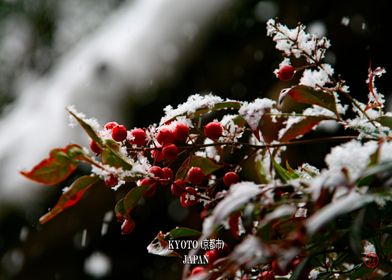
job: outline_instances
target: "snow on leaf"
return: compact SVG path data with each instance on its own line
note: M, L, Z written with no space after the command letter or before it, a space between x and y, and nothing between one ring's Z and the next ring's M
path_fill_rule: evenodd
M246 268L250 268L256 265L267 261L270 256L266 247L261 243L260 239L252 235L248 235L242 242L235 247L232 253L228 257L231 262L237 267L244 265Z
M323 120L330 119L323 116L307 116L296 122L293 124L286 130L284 132L280 139L281 142L286 142L296 138L305 134L309 132Z
M29 179L42 184L50 185L54 185L63 181L70 175L74 172L78 165L78 161L84 153L81 147L72 143L64 148L53 149L50 153L49 157L43 160L38 164L30 171L21 171L20 173Z
M215 227L219 226L229 215L242 207L243 205L256 196L261 193L261 189L253 182L241 182L231 186L229 191L225 198L220 202L217 205L214 209L211 216L206 218L203 224L203 235L208 236L214 231Z
M165 240L165 235L161 232L159 232L152 242L148 245L147 249L148 253L161 256L168 256L175 257L179 256L179 254L173 250L169 248L169 244L167 240Z
M214 110L231 109L238 109L241 103L229 100L225 101L221 98L217 96L211 94L205 95L195 94L190 96L189 96L186 102L179 105L174 109L170 105L164 108L165 116L161 119L160 123L161 125L175 119L176 117L181 116L191 116L195 114L200 114L209 110Z
M60 197L56 205L46 214L39 219L39 223L43 224L49 221L66 209L76 204L83 196L85 192L99 180L97 176L83 176L74 181L73 183Z
M126 154L122 152L121 148L122 148L118 143L113 140L109 139L108 139L103 142L104 148L105 146L104 152L102 156L102 161L115 167L121 167L125 169L126 170L131 170L133 165L133 161L129 158L126 155Z
M334 95L320 90L316 90L311 87L302 85L298 85L291 88L287 93L292 98L297 102L302 103L316 105L320 106L329 110L336 114L339 119L339 115L337 109L336 101Z
M259 134L259 128L260 122L265 113L274 107L275 107L276 103L276 102L270 99L266 98L261 99L257 98L259 99L254 100L254 102L248 103L244 103L239 110L239 114L245 119L257 138L259 139L260 135Z
M310 234L313 234L319 230L323 226L338 216L348 213L357 209L364 205L374 201L373 196L369 195L362 195L356 192L352 192L347 195L329 204L308 218L306 225L307 229Z
M98 123L95 119L91 118L92 119L87 119L84 114L77 112L75 108L72 106L68 106L66 109L77 121L80 125L86 132L92 140L96 142L98 146L102 147L103 143L101 138L98 133L100 128L99 124Z

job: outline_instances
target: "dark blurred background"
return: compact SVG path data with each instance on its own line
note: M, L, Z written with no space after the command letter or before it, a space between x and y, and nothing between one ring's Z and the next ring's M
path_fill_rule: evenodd
M326 36L331 40L332 45L326 59L350 86L352 95L361 100L365 100L367 95L366 81L368 65L387 67L387 74L377 82L379 90L389 97L392 87L389 71L392 67L391 52L388 40L391 33L390 10L386 1L319 1L293 0L289 1L227 1L197 30L201 34L182 60L177 61L170 76L149 87L126 87L120 105L112 109L130 129L134 126L143 127L160 120L163 108L168 104L175 105L184 102L189 94L211 92L223 97L245 100L268 96L275 99L280 89L289 85L278 81L272 73L281 60L280 53L274 50L274 44L265 34L265 23L268 18L277 16L284 23L292 27L301 20L310 30ZM34 199L18 200L18 194L7 200L4 194L0 201L0 279L180 279L181 263L179 259L154 256L147 253L146 247L159 231L168 231L177 225L183 226L200 227L197 211L181 209L177 200L172 198L168 191L161 188L156 196L143 202L136 210L134 216L137 226L130 236L121 236L120 225L110 216L118 195L102 185L95 186L78 205L66 211L53 221L43 226L38 224L39 217L55 204L62 188L72 182L74 176L61 185L49 188L28 184L23 192L23 197L31 191L40 193ZM125 9L127 1L88 1L10 0L0 2L0 108L4 119L21 95L21 87L32 80L47 76L55 69L58 61L71 48L75 48L82 39L105 23L102 19L116 11ZM318 166L323 167L322 155L329 151L329 145L314 144L306 149L297 148L289 151L294 159L293 166L302 161L307 161ZM75 176L89 172L82 165ZM315 131L309 137L323 135L329 132ZM100 65L98 76L107 71L106 66ZM153 26L154 32L159 32L160 26ZM6 162L2 161L0 169L4 169ZM111 119L101 118L101 124ZM90 104L94 109L94 99ZM176 6L175 0L170 5Z

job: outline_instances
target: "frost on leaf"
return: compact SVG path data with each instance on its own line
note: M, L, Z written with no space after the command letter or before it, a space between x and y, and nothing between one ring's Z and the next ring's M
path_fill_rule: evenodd
M243 206L248 201L256 196L261 193L261 189L257 185L252 182L241 182L231 186L229 192L225 198L213 209L212 215L205 219L203 226L203 235L208 236L214 231L215 227L219 226L229 215Z

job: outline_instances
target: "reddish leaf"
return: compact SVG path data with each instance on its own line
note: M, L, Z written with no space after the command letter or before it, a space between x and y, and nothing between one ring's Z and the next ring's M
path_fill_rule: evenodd
M280 140L282 142L286 142L296 138L297 137L305 134L312 130L317 124L323 120L326 120L331 118L320 116L306 116L305 118L297 123L293 124L283 135Z
M83 196L86 191L94 184L99 180L98 177L88 176L83 176L74 181L74 182L65 193L62 194L57 203L52 210L51 210L46 214L39 219L40 223L43 224L51 220L52 219L64 210L76 204Z
M76 169L77 165L77 160L83 159L83 151L81 147L77 145L72 144L64 148L58 148L51 151L49 157L43 160L30 171L21 171L20 173L26 177L34 181L44 184L49 185L53 185L59 183L64 180Z
M302 85L298 85L291 88L286 94L290 95L291 98L300 103L316 105L320 106L334 112L339 119L339 115L337 111L335 97L331 94L327 92L319 90L315 90L314 88L307 86Z

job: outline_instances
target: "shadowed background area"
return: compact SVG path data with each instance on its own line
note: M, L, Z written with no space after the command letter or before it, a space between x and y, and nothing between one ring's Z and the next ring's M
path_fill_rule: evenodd
M59 186L45 187L28 182L18 174L18 170L31 167L47 154L51 148L63 146L71 142L87 145L88 139L80 128L70 128L64 106L71 104L103 124L108 121L117 120L129 127L143 127L159 121L164 107L169 104L174 106L185 101L189 94L211 92L223 97L245 100L266 96L276 98L281 88L291 85L277 80L272 73L281 60L280 52L275 51L273 42L265 34L265 21L276 16L284 23L292 27L299 21L307 25L309 30L328 37L332 44L326 59L350 86L352 95L363 101L367 95L366 78L369 65L386 67L388 73L377 82L379 90L389 97L392 87L389 71L392 65L390 48L386 41L391 25L386 1L299 1L236 1L232 0L204 1L148 0L120 1L69 0L63 1L36 0L14 1L0 1L0 276L0 280L36 278L49 279L180 279L181 260L148 255L146 248L159 230L168 231L176 226L200 227L198 212L181 208L178 201L172 197L167 189L160 188L156 196L146 200L135 210L136 229L130 236L122 236L111 211L119 195L99 184L89 191L81 202L44 226L38 224L39 217L55 204L64 187L70 184L75 177L90 172L85 166L80 166L75 175ZM288 149L293 166L304 161L323 167L322 155L328 152L332 144L313 144L304 149L300 147ZM330 135L331 131L318 129L306 137Z

